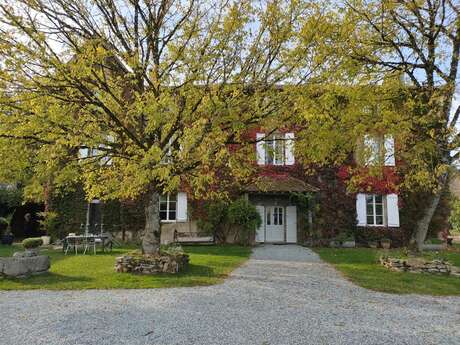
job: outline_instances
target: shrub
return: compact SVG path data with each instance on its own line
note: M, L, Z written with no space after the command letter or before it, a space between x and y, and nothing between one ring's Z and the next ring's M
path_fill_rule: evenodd
M47 212L42 212L38 213L41 219L39 221L42 230L54 240L58 239L59 235L58 228L59 223L58 212L49 211Z
M22 241L22 244L25 249L30 249L37 248L43 244L43 240L40 238L27 238Z
M213 201L205 204L204 208L206 216L199 219L197 223L198 227L205 232L209 234L216 234L221 226L227 222L227 211L229 206L227 202L221 201Z
M449 218L449 222L452 226L453 230L458 233L459 231L460 233L460 199L455 199L451 204L451 212Z
M8 220L6 218L0 217L0 236L1 236L5 233L8 228L9 224Z
M240 198L231 203L228 209L228 217L229 223L237 227L238 229L238 236L241 243L247 245L250 241L257 228L262 224L262 220L255 206L250 203L244 198Z

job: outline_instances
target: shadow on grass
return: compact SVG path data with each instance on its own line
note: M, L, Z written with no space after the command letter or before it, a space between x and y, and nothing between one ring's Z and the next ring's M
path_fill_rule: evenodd
M0 282L4 281L7 282L12 282L17 284L30 285L30 286L39 285L42 287L46 287L48 285L52 286L58 284L66 283L85 282L90 282L95 280L86 276L68 276L51 272L36 275L32 275L28 277L22 278L6 278L0 279Z

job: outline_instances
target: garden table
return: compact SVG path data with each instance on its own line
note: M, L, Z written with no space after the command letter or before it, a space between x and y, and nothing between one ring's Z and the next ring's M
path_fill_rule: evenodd
M96 251L96 244L99 243L101 244L102 251L105 252L106 247L110 246L111 250L111 236L108 234L100 234L96 235L92 234L86 234L81 235L68 235L64 240L63 251L67 254L69 247L73 247L75 254L78 254L78 247L83 245L84 249L83 255L85 254L87 249L91 246L94 250L94 254Z

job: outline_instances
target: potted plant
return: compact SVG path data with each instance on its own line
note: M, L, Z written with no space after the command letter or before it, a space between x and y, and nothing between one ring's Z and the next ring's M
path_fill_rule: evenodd
M381 247L384 249L389 249L391 245L391 240L387 238L385 238L380 240Z
M352 234L348 234L343 232L344 233L340 233L335 239L334 242L336 246L346 248L354 248L356 245L355 239L353 235Z
M12 218L12 214L11 214L4 218L0 218L0 231L1 243L5 245L12 245L14 239L14 235L11 232L11 226L10 228Z
M40 238L27 238L22 241L22 244L26 251L27 252L33 255L38 255L40 246L43 245L43 240Z
M43 241L43 245L49 245L51 241L52 237L53 239L56 239L57 235L58 221L58 215L56 212L50 211L46 211L48 212L41 212L37 214L41 217L40 218L39 223L41 227L45 234L45 235L41 237Z

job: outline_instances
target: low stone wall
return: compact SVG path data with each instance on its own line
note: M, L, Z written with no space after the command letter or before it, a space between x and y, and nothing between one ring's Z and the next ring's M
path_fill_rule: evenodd
M452 266L449 262L441 260L426 261L426 260L419 258L413 258L403 259L387 257L380 257L380 263L387 268L393 271L405 272L420 273L440 274L447 275L453 275L460 276L460 272L457 268Z
M0 258L0 276L9 277L26 277L30 275L39 274L44 273L48 271L50 267L50 259L48 256L40 255L35 255L16 253L14 257L10 257Z
M115 269L116 272L125 273L150 274L165 273L177 273L187 268L189 261L189 256L186 254L170 255L166 254L158 255L143 255L137 254L129 255L130 254L116 258Z

